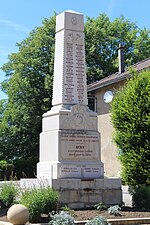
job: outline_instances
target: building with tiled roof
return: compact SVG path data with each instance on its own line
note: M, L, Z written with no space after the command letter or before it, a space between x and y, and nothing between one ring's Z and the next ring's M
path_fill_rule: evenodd
M92 100L92 106L97 113L98 115L98 127L101 137L101 159L104 163L105 176L112 177L116 177L120 176L121 166L121 165L118 159L118 151L113 140L113 132L114 130L111 121L110 105L109 102L113 99L113 95L115 91L122 87L126 81L130 76L130 75L129 71L124 71L124 67L119 67L119 72L113 74L89 85L88 86L88 91L89 99ZM132 67L135 71L140 72L143 70L150 69L150 58L144 60L133 65Z
M121 73L117 72L100 80L100 81L95 82L89 85L88 86L88 92L90 92L94 90L95 92L95 90L111 84L117 83L122 81L125 80L130 77L129 71L125 71ZM141 72L141 71L146 69L150 69L150 58L146 59L133 65L132 68L136 71Z

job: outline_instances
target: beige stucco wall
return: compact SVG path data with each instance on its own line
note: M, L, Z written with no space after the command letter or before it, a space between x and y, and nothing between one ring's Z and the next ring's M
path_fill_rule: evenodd
M110 104L104 102L103 99L105 92L109 90L114 91L119 88L124 84L122 83L119 84L111 85L99 89L93 93L94 95L97 99L97 103L98 123L98 128L101 135L101 159L104 164L104 169L105 173L104 175L108 177L118 177L120 176L121 166L120 162L118 159L118 150L113 140L113 134L114 130L111 121Z
M101 159L104 164L104 168L105 174L103 175L110 177L119 177L120 173L121 167L120 163L118 159L118 152L117 148L114 143L113 140L112 133L113 135L113 127L111 123L110 114L109 112L108 114L104 114L100 116L98 116L98 127L99 131L101 134Z

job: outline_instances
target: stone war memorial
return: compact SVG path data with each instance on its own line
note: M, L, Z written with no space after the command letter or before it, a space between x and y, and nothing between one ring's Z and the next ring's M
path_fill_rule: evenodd
M98 127L97 114L88 108L87 93L87 87L85 59L84 32L84 19L82 14L80 13L68 10L56 16L56 32L55 53L54 72L53 95L52 107L50 111L46 112L43 116L42 123L42 132L40 135L40 151L39 162L37 165L37 178L40 180L47 180L52 188L56 189L60 194L60 202L67 205L71 208L87 208L92 206L97 203L102 202L107 205L121 204L122 200L121 180L117 178L104 178L104 166L101 161L100 144L100 134L98 131Z

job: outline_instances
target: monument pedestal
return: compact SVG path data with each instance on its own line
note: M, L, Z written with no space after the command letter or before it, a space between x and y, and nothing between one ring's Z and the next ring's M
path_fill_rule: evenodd
M43 120L43 131L40 136L40 161L37 165L37 177L40 179L46 179L69 178L104 178L104 173L103 164L100 160L100 136L97 130L97 115L93 112L88 109L88 107L79 105L70 106L70 110L65 110L65 109L57 111L53 109L44 115Z

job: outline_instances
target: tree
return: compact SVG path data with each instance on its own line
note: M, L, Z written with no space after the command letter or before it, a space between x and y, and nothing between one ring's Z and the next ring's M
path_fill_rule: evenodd
M8 78L2 85L5 92L8 96L8 99L4 110L4 103L1 102L1 113L0 136L0 159L13 160L24 158L25 159L35 158L38 161L39 143L39 135L41 131L41 124L42 114L46 111L50 109L51 105L52 87L53 65L55 25L55 15L48 20L46 18L43 22L43 26L37 28L30 33L29 37L16 46L19 46L19 51L10 55L9 58L9 62L3 66L3 70L5 71Z
M134 186L142 184L150 184L150 122L150 71L144 71L139 74L134 74L131 78L121 90L116 93L114 100L112 104L112 120L115 130L114 140L117 145L119 149L120 156L119 157L121 161L122 165L122 177L130 186Z
M55 35L55 15L48 19L44 19L42 26L34 29L25 40L20 43L17 43L18 49L18 53L12 53L9 57L9 61L3 66L3 70L6 74L6 81L3 82L2 86L4 91L8 96L7 101L0 103L0 117L1 121L0 126L0 159L12 160L33 159L38 160L39 144L39 134L41 131L41 122L42 114L51 108L53 74ZM120 41L125 41L126 61L133 61L134 44L136 41L136 51L137 55L136 60L144 58L148 51L149 54L149 31L145 30L140 34L136 25L127 20L122 17L110 22L109 18L104 13L97 18L93 19L87 18L87 21L85 25L85 37L86 49L87 67L88 83L92 82L105 76L117 70L117 52L116 50ZM147 49L144 47L146 42ZM141 48L144 52L140 52Z
M85 26L85 33L86 55L87 72L88 80L89 84L118 71L118 52L117 50L121 42L124 46L125 58L125 65L126 67L130 66L135 63L148 57L149 57L150 47L150 30L145 29L139 29L136 24L127 20L122 16L118 18L111 22L108 16L104 14L100 14L96 19L88 17Z

